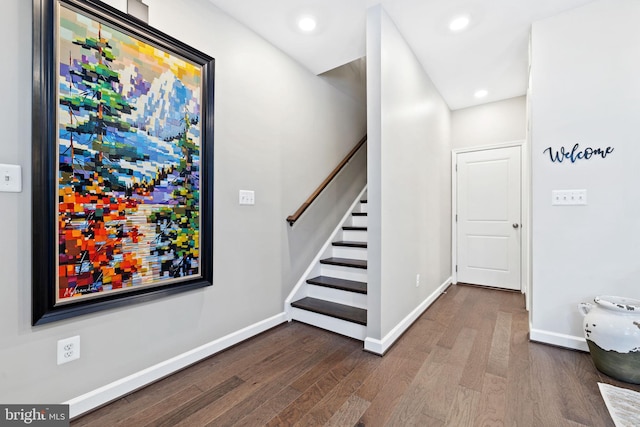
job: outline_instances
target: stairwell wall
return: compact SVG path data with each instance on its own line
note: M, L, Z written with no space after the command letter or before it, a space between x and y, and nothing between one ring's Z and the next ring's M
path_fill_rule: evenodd
M289 226L285 221L366 132L364 106L315 75L205 0L149 0L150 24L216 58L215 107L214 286L142 304L93 314L37 327L30 326L31 263L31 233L31 39L32 3L24 0L3 1L0 24L10 36L0 45L2 56L9 59L0 70L0 91L4 96L0 117L4 130L0 145L0 163L20 164L23 169L23 191L19 193L0 193L0 222L3 226L0 264L2 295L0 302L0 394L1 403L59 403L91 391L282 313L284 296L293 288L298 255L290 245ZM56 341L75 335L81 336L81 359L61 366L56 365ZM256 206L238 206L238 189L256 190ZM122 9L126 1L107 2Z
M392 343L387 338L394 333L413 312L436 294L451 277L451 207L450 110L392 21L380 5L368 9L367 26L367 53L369 162L368 166L369 236L369 338L383 342L383 350ZM419 273L420 285L416 286Z

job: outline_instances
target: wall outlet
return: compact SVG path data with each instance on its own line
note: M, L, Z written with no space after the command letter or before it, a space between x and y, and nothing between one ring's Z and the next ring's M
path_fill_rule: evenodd
M59 340L57 344L57 364L60 365L80 358L80 336L75 336L65 339Z
M419 287L420 285L420 274L417 274L416 277L416 287Z

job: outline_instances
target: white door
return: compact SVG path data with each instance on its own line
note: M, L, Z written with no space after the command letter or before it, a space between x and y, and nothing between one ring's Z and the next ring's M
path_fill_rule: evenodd
M458 153L457 158L457 277L458 282L517 290L521 290L521 148L513 147Z

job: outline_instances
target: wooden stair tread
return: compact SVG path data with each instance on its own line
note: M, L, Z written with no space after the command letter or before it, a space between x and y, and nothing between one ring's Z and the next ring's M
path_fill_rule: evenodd
M342 228L343 230L358 231L367 231L367 227L359 226L343 226Z
M367 325L367 310L346 305L318 299L310 297L306 297L291 303L291 306L340 319L363 325Z
M367 248L367 242L351 241L337 241L332 243L333 246L349 247L358 248Z
M367 294L367 283L363 282L349 280L332 277L324 276L319 276L308 280L307 279L307 283L319 286L363 294Z
M350 259L344 258L331 257L324 259L320 260L320 264L325 264L341 266L357 268L363 269L367 269L367 260Z

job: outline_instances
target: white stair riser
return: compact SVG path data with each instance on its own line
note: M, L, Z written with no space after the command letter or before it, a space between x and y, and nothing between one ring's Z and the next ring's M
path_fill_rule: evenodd
M308 296L315 298L333 302L351 306L366 309L367 307L367 295L358 293L313 285L309 285Z
M348 241L352 241L365 242L367 241L367 231L366 231L343 230L342 235L342 240Z
M363 282L367 283L367 269L362 269L356 268L322 264L321 269L321 275L326 276L338 278Z
M314 277L319 275L367 283L367 270L358 268L323 264L319 263L318 258L322 259L330 257L363 260L367 260L367 249L338 246L333 246L329 242L323 248L322 253L317 255L315 266L309 268L306 273L306 278ZM289 306L288 313L291 319L305 323L356 339L364 341L367 335L367 330L366 326L301 309ZM305 297L342 304L367 310L367 295L358 293L304 283L301 278L294 296L287 299L293 301ZM351 215L351 213L367 213L367 203L354 203L352 212L346 214L340 226L367 227L368 221L365 215ZM331 238L333 242L342 240L367 243L367 231L342 230L338 228ZM366 199L366 194L359 194L360 199Z
M351 221L351 225L354 226L362 227L366 227L368 223L367 218L366 216L352 216Z
M346 336L363 341L366 337L366 326L320 314L300 309L294 307L291 312L292 316L292 319L305 323Z
M333 246L332 257L352 259L363 260L367 260L367 248L359 248L340 246Z

